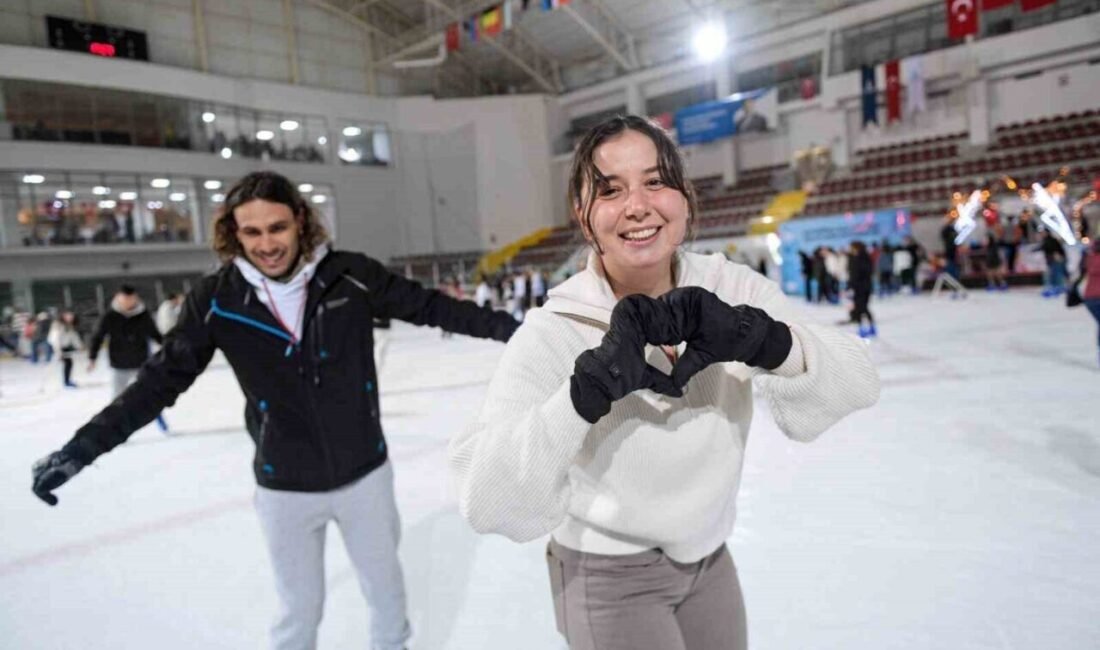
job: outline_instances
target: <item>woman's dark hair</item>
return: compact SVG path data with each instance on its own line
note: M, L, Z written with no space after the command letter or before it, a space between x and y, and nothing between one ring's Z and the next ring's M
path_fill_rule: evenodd
M697 210L697 200L692 184L685 176L683 159L676 145L664 130L647 119L633 115L618 115L605 120L588 131L580 142L574 154L568 184L568 202L581 224L586 236L593 232L591 225L591 215L599 190L607 184L607 180L594 163L593 157L596 149L609 139L629 130L635 131L649 138L657 149L657 168L660 179L666 186L678 190L688 202L688 238L692 238ZM593 234L591 242L599 254L603 252Z
M320 218L308 203L303 199L296 186L285 177L274 172L265 171L250 173L241 179L228 190L223 206L215 217L212 229L212 248L223 262L244 253L236 236L237 226L234 215L235 208L255 199L259 199L288 206L297 218L301 218L301 232L299 238L301 253L305 260L310 261L316 248L328 240L328 234Z

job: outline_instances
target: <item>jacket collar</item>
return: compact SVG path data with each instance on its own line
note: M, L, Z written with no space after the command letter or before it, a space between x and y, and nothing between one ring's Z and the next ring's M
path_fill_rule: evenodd
M610 323L610 317L617 301L608 281L599 255L592 250L588 257L585 269L549 291L545 308L552 312L594 321L606 326ZM722 254L704 255L680 251L676 257L676 287L699 286L715 292L722 274L722 270L727 261Z

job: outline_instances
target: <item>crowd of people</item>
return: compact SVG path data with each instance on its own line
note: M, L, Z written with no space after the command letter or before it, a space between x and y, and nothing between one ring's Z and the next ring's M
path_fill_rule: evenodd
M549 286L542 270L535 268L497 274L491 278L482 278L475 291L475 301L479 307L488 306L501 309L511 314L519 321L523 321L526 312L535 307L541 307L545 302Z

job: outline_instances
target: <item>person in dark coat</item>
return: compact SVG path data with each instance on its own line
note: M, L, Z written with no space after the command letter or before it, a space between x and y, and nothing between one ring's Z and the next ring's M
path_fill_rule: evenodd
M858 323L860 336L865 338L877 336L877 332L874 319L869 309L869 302L873 289L874 266L866 244L861 241L852 241L848 264L849 278L849 286L853 295L852 321ZM864 317L868 322L868 327L864 329L863 324Z
M387 444L382 432L372 324L375 318L393 318L506 342L519 325L508 315L451 298L388 271L383 264L360 253L330 250L324 223L290 180L271 172L255 172L232 186L213 228L213 248L224 264L187 294L177 325L169 332L160 351L142 366L136 382L80 429L65 446L34 464L33 492L52 506L58 502L52 493L92 461L116 447L189 388L219 349L225 355L246 398L245 425L256 446L252 469L258 485L254 501L270 556L281 608L270 635L272 648L315 648L324 599L324 545L327 523L336 521L369 607L373 648L384 650L402 649L410 635L402 570L397 553L400 531Z

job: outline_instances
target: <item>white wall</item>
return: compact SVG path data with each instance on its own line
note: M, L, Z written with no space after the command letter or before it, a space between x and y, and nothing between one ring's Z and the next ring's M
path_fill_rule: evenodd
M1038 76L1023 79L1005 78L992 80L990 84L990 106L993 126L1031 119L1037 115L1077 112L1097 108L1100 104L1100 65L1086 62L1045 71Z
M363 30L340 17L301 0L291 2L296 49L290 49L282 0L200 0L210 73L284 82L292 82L291 52L297 55L300 85L365 93L369 89L366 42ZM58 0L6 0L0 7L0 43L48 48L44 15L50 15L81 20L92 20L85 6L91 5L95 22L146 32L150 61L164 65L200 69L199 43L192 0Z

